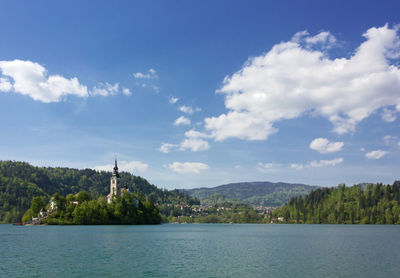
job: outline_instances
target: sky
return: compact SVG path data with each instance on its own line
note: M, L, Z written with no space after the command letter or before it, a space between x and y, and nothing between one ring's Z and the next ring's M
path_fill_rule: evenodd
M120 170L141 176L161 188L172 189L179 188L210 187L232 182L261 181L300 183L323 186L348 185L364 182L392 183L400 178L400 1L392 1L152 1L40 1L2 1L0 12L0 160L25 161L38 166L85 168L111 171L116 156Z

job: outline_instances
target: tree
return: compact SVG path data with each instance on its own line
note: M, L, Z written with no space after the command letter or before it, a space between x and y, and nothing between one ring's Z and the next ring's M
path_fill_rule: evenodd
M66 206L66 198L58 193L56 193L52 195L52 197L54 201L56 204L58 210L63 211L65 210Z
M33 215L37 216L41 209L45 207L47 203L45 197L43 196L36 196L38 197L33 197L32 200L31 204L31 208Z
M83 203L85 201L89 201L91 200L91 196L90 195L87 191L83 190L81 191L76 195L76 199L79 203Z

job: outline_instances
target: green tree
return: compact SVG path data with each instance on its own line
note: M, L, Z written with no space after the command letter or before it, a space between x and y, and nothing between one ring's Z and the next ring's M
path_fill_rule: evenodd
M46 207L45 206L47 205L47 201L45 197L43 196L37 196L32 198L31 207L32 213L37 216L41 209Z
M83 190L81 191L76 195L76 199L79 203L83 203L85 201L89 201L91 200L91 196L90 195L87 191Z

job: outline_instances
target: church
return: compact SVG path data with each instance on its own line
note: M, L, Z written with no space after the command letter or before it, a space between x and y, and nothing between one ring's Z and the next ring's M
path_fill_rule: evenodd
M107 196L108 203L111 203L114 198L127 192L129 192L129 190L127 186L121 187L119 186L120 180L120 176L118 172L117 159L115 159L115 166L114 166L112 175L110 181L110 192Z

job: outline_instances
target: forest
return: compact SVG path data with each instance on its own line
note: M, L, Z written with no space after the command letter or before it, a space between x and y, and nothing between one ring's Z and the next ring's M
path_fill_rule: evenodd
M94 199L107 195L109 191L111 172L99 171L91 169L77 169L58 167L41 167L33 166L26 162L6 161L0 161L0 223L11 223L20 221L24 213L30 208L32 198L41 196L48 200L53 194L58 193L63 196L70 194L76 194L84 190ZM139 176L135 176L127 172L120 172L120 184L129 188L130 192L139 192L147 197L151 197L154 203L158 206L163 206L163 213L170 214L169 210L173 208L175 204L186 204L188 205L199 204L199 200L191 197L177 190L171 190L161 189L150 183L145 179Z
M273 218L283 217L285 223L336 224L400 224L400 181L395 181L392 185L374 184L363 184L347 187L343 184L336 187L328 188L319 188L313 191L305 197L300 196L292 198L285 206L273 211Z

